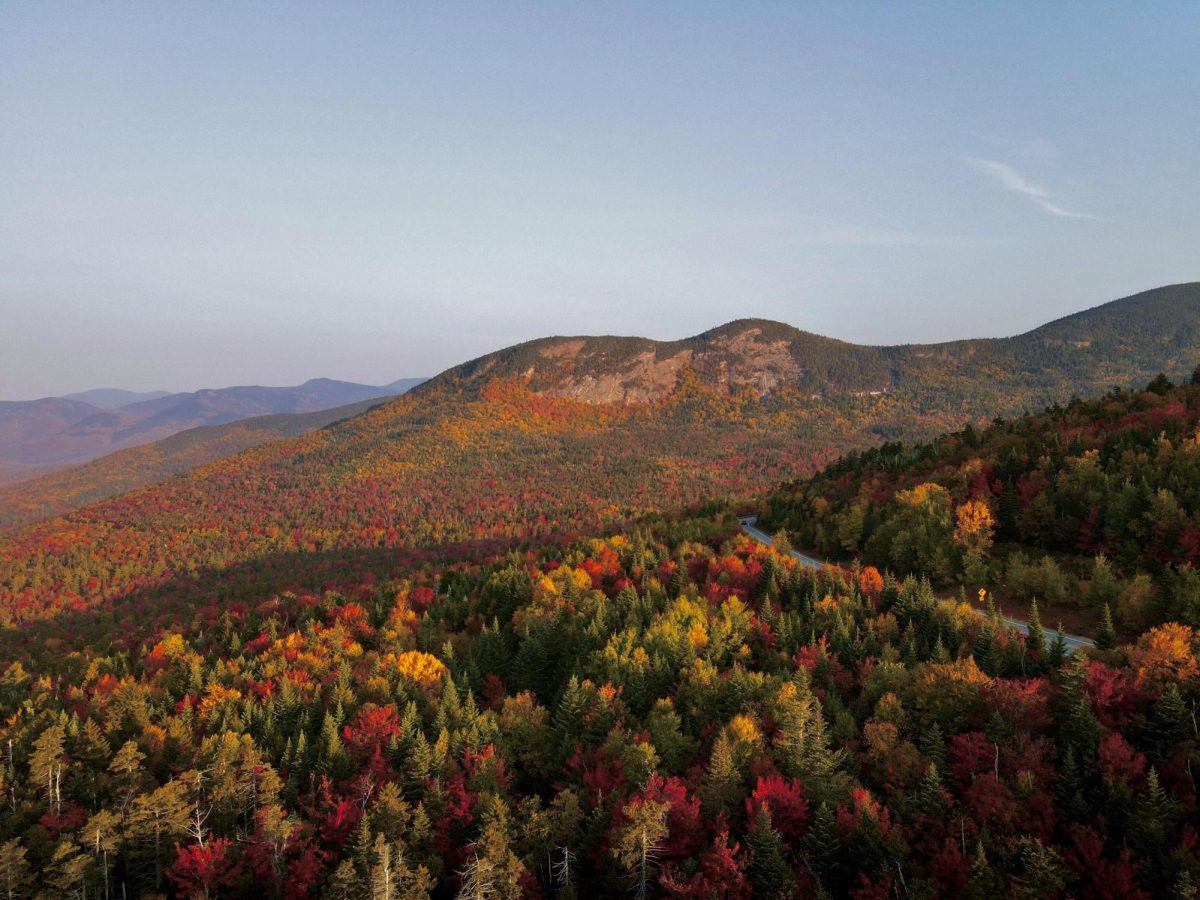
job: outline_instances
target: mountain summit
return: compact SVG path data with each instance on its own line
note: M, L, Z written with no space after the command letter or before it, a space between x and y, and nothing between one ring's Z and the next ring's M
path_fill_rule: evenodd
M760 397L787 389L819 398L895 392L942 396L951 401L969 400L996 388L1020 392L1036 404L1109 387L1112 383L1144 381L1161 371L1177 376L1190 372L1200 357L1200 282L1155 289L1071 315L1015 337L973 339L923 345L863 346L813 334L776 321L743 318L683 340L663 342L637 337L597 336L554 336L530 341L460 364L432 380L423 390L456 389L469 391L496 378L520 380L537 394L596 403L648 403L665 398L675 390L682 371L691 369L708 388L727 393L749 390Z

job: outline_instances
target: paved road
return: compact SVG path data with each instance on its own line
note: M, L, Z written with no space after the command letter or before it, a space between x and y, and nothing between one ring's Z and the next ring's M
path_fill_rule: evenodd
M750 516L741 518L741 527L744 532L759 542L774 546L774 538L756 526L757 516ZM1068 634L1064 634L1067 650L1090 649L1095 647L1094 641L1085 637ZM791 554L801 565L811 568L822 568L826 562L793 550ZM1028 634L1028 625L1025 621L1002 615L1001 618L1005 624L1023 633ZM1052 642L1055 633L1047 630L1047 640Z

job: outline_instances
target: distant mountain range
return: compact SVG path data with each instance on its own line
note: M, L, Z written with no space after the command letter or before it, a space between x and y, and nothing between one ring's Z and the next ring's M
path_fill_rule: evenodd
M137 392L119 389L101 388L70 394L62 395L62 399L72 400L92 405L101 409L114 409L137 402L157 399L171 396L171 392L161 391Z
M198 466L274 440L301 435L353 417L390 400L390 395L310 413L288 413L251 417L228 423L190 428L162 440L117 451L79 465L6 485L0 483L0 530L50 517L188 471Z
M620 518L646 505L665 510L709 496L749 497L786 479L811 474L839 454L886 440L928 439L939 433L1121 386L1142 387L1161 371L1178 380L1200 364L1200 283L1152 290L1059 320L1017 337L890 347L860 346L806 333L775 321L741 320L671 343L621 337L551 337L511 347L445 371L402 398L355 417L341 409L303 423L261 420L198 430L0 492L0 524L20 525L193 469L187 476L72 513L72 521L101 522L122 504L136 504L138 520L155 508L188 509L224 529L229 513L252 493L281 529L271 540L349 545L360 539L344 525L363 516L371 531L423 542L426 528L443 540L519 534L552 523L582 527L593 514ZM143 410L177 410L173 422L215 413L219 403L202 394L134 403L108 414L118 419L136 410L144 433L156 419ZM70 418L73 400L45 401L45 421ZM240 392L272 389L232 389L224 402L245 413L252 405ZM500 502L513 512L500 530L488 505ZM237 527L253 535L258 509ZM171 530L179 523L155 520L153 528ZM321 383L309 383L306 396L318 395ZM218 464L194 468L245 448Z
M255 416L317 412L372 399L402 394L425 379L408 377L381 387L316 378L294 387L241 386L187 393L138 393L113 389L99 389L71 395L19 402L0 402L0 483L11 482L71 466L122 449L158 441L188 429L233 422Z

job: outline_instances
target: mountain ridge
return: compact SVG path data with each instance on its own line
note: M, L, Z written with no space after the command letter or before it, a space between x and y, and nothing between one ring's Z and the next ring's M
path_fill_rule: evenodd
M632 448L653 446L652 466L690 465L694 477L727 450L745 466L750 452L762 455L743 478L703 482L707 491L736 483L739 492L785 465L808 467L835 454L890 439L929 439L941 432L1123 385L1145 384L1163 369L1174 377L1190 373L1200 359L1200 283L1158 289L1099 306L1016 337L879 348L851 344L764 319L737 319L671 343L636 337L545 337L509 347L449 369L410 392L409 401L384 403L380 415L334 428L312 459L336 459L350 470L387 471L410 452L396 443L401 435L419 435L420 453L443 454L439 441L458 444L463 433L494 433L498 427L555 428L560 451L575 439L569 430L627 432ZM40 509L64 514L84 500L114 493L93 488L84 473L68 474L0 495L0 520L19 525ZM213 459L218 448L240 450L254 445L243 430L239 443L220 433L203 439L213 451L138 455L138 477L130 478L99 465L107 487L133 488ZM309 466L307 452L284 442L276 449L284 456L295 450L297 465ZM681 450L682 441L711 441L712 447ZM313 469L304 477L320 485L327 474ZM745 434L746 428L771 428L773 435ZM550 446L539 446L549 465L556 465ZM1081 348L1063 339L1074 335L1087 338ZM635 454L626 463L638 469L647 464ZM1128 324L1140 319L1149 336ZM264 441L283 435L264 428ZM502 478L504 466L488 461Z
M311 413L372 399L398 395L424 379L401 379L382 387L317 377L297 386L269 387L250 385L144 397L110 408L64 397L42 398L34 401L0 401L0 484L75 465L126 448L151 443L192 428L224 424L256 416ZM139 396L132 393L98 388L99 400L111 400L117 395Z
M905 390L920 392L931 379L952 381L945 389L960 402L978 395L974 385L981 364L1032 378L1041 403L1066 394L1095 391L1112 385L1107 379L1146 380L1161 370L1176 377L1189 373L1200 348L1200 281L1151 289L1057 319L1012 337L972 338L925 344L861 345L804 331L781 322L757 318L738 318L690 337L669 341L613 335L561 335L534 339L467 361L434 377L420 390L475 390L485 379L508 378L520 380L537 394L600 403L646 403L662 399L674 389L683 368L693 368L710 387L731 392L747 388L762 396L788 389L825 396ZM1054 366L1045 366L1044 348L1055 347L1060 357Z

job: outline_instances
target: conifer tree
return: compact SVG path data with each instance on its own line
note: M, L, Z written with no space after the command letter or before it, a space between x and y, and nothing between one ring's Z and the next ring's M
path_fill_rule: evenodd
M26 890L33 878L26 858L27 851L17 838L13 838L0 845L0 899L5 900L14 900L26 896Z
M938 767L935 762L931 762L928 767L918 790L917 805L920 810L928 815L936 817L944 812L946 803Z
M335 781L345 778L349 769L349 761L339 731L339 718L330 712L326 712L321 731L319 750L320 770Z
M118 816L106 809L101 809L90 818L78 835L78 840L82 848L92 855L100 872L100 883L103 889L103 896L107 899L110 895L110 854L117 854L121 847Z
M756 817L749 830L746 841L751 853L749 872L756 898L777 898L790 896L794 879L793 874L785 858L782 837L773 829L767 805L759 805Z
M557 750L557 756L560 763L568 758L583 734L585 713L587 708L587 694L576 676L572 675L553 717L553 728Z
M48 867L41 875L52 892L51 896L68 900L85 900L88 895L87 879L89 864L88 857L84 854L69 840L61 839L56 845Z
M1035 598L1031 603L1027 625L1026 646L1031 654L1040 659L1045 655L1046 647L1045 633L1040 621L1037 602Z
M493 796L488 802L482 816L484 823L481 835L473 849L473 855L461 875L462 886L458 896L464 900L481 900L493 898L497 900L519 900L523 896L521 883L527 869L511 848L508 816L503 801Z
M1048 666L1052 669L1057 669L1061 667L1068 654L1068 649L1064 630L1060 622L1053 641L1050 646L1047 658Z
M735 807L742 797L742 775L735 759L733 742L726 733L722 732L714 742L703 789L704 808L707 814L714 815L722 811L727 812Z
M1014 879L1017 897L1035 900L1058 896L1067 884L1067 872L1060 854L1033 836L1022 836L1017 841L1020 864L1020 874Z
M1098 649L1107 650L1114 648L1117 642L1117 638L1109 604L1105 603L1103 607L1101 617L1097 627L1095 643Z
M1003 896L1003 887L1000 880L994 871L986 854L982 840L976 842L976 847L964 896L969 900L994 900Z
M30 776L46 800L46 806L49 811L57 813L61 810L64 763L65 732L62 726L55 724L45 729L34 743L32 755L30 759Z
M662 842L668 833L666 818L670 806L665 803L644 798L625 807L626 821L616 836L612 851L613 855L633 880L635 897L644 900L648 895L651 875L658 863Z
M803 839L804 850L813 869L821 879L826 890L830 890L838 874L838 856L841 844L837 833L836 818L829 803L823 802L817 807L810 829Z
M1154 745L1154 756L1161 763L1166 762L1178 744L1192 733L1192 720L1177 684L1170 681L1165 687L1159 699L1154 705L1151 721L1151 732Z

